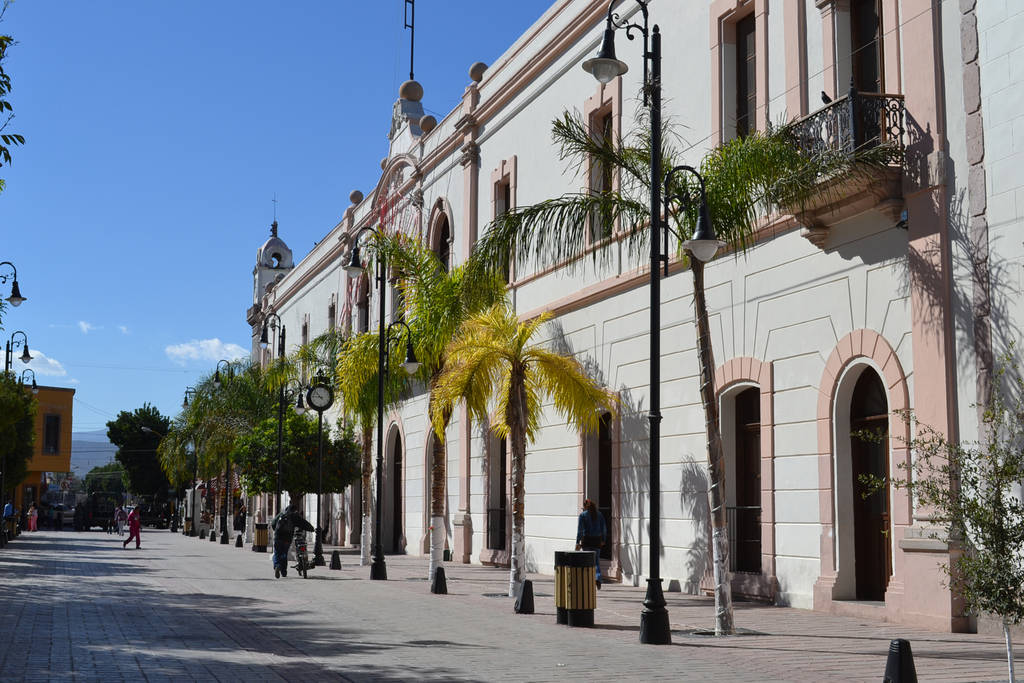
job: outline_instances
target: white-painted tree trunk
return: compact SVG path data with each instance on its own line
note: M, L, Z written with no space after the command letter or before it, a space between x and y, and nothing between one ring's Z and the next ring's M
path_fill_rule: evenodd
M1006 646L1008 661L1008 673L1010 683L1015 683L1015 675L1014 652L1012 638L1009 621L1005 619L1003 621L1004 635Z
M432 516L430 524L430 547L429 570L428 581L433 581L436 568L441 565L443 558L443 554L446 535L444 525L444 518L441 516Z
M360 541L360 566L369 566L371 562L371 517L365 514L362 518Z
M513 528L512 547L512 552L510 570L509 597L516 597L523 580L524 571L523 566L523 557L525 553L525 547L523 530L514 524Z

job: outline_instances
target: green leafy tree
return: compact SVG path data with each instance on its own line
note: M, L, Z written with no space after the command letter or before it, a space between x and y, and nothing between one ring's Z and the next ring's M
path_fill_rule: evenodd
M474 280L465 266L448 269L431 250L418 242L399 234L383 242L388 262L398 277L398 284L403 295L406 319L411 328L417 360L422 364L429 391L433 394L446 365L448 346L464 322L503 299L505 286L500 278L490 275ZM446 532L444 527L445 497L447 476L446 433L452 414L452 406L435 418L443 426L432 439L430 513L430 559L428 567L428 580L432 580L435 571L442 561ZM430 402L431 411L438 404Z
M609 266L620 252L613 242L620 242L627 258L641 264L649 253L652 136L642 115L638 128L625 138L597 135L579 114L565 113L553 122L553 139L569 168L587 168L589 163L612 170L619 180L616 188L572 192L496 216L474 248L470 268L506 274L512 259L541 268L559 266L572 270L591 263L599 267ZM865 145L851 154L824 148L806 154L798 130L792 122L737 138L709 152L698 164L715 233L737 250L745 249L761 217L775 210L799 214L811 199L837 193L846 179L871 176L900 158L898 148L889 144ZM692 175L668 172L682 163L682 154L672 143L676 139L666 124L661 136L662 166L655 181L661 188L670 177L664 196L678 199L664 217L655 217L671 236L678 255L689 264L693 275L698 357L701 369L701 395L705 416L711 484L709 494L711 516L717 635L735 633L728 568L728 537L725 500L726 474L713 381L714 363L703 283L703 263L688 256L681 244L695 232L699 205L699 183ZM613 224L620 228L612 240L602 243L591 234L612 235Z
M124 476L127 490L133 494L166 497L170 484L162 469L157 453L157 448L162 435L167 433L170 423L169 417L163 416L155 406L147 403L131 412L121 411L115 420L107 422L107 436L110 442L117 446L116 460L125 471Z
M11 148L25 143L23 135L7 132L7 128L14 117L13 108L8 98L12 88L11 78L4 68L4 62L7 56L7 50L16 43L10 35L0 35L0 166L11 164ZM11 0L5 0L0 7L0 20L1 22ZM5 184L3 179L0 179L0 193L4 188Z
M919 507L932 511L941 532L933 533L932 537L950 543L955 551L944 568L951 588L961 598L968 613L997 615L1003 624L1010 680L1014 680L1014 657L1011 626L1024 622L1024 469L1024 384L1019 367L1008 353L1002 358L996 374L995 390L981 417L981 439L976 442L953 442L926 425L913 422L915 437L908 444L915 457L911 465L900 464L907 476L892 480L894 487L909 489ZM868 495L881 495L887 482L868 476L862 476L872 491ZM861 439L875 439L876 435L860 433ZM906 419L914 421L912 413L905 413Z
M499 438L508 438L511 446L512 476L513 534L509 595L515 596L523 580L525 541L525 485L526 447L538 434L544 398L551 398L555 408L571 426L586 432L597 431L601 413L618 411L617 399L587 375L576 359L545 348L534 341L534 333L552 317L548 313L526 322L520 322L510 308L503 302L469 319L447 349L447 362L433 389L431 412L435 434L440 434L445 426L444 417L459 400L464 400L475 419L487 424L491 402L496 402L495 418L490 427Z
M34 429L37 404L35 397L9 373L0 373L0 498L12 498L11 491L27 476L27 465L32 456L35 433ZM0 505L7 501L3 500Z
M306 493L317 490L319 469L318 454L318 424L307 415L298 415L289 410L286 414L283 436L282 465L282 488L288 492L292 500L297 500ZM277 438L278 424L276 417L264 420L251 432L239 438L232 455L243 472L242 477L246 490L255 493L275 492L277 483ZM324 492L340 492L359 478L359 447L350 428L339 425L333 433L325 426L323 437L323 474Z
M123 494L126 489L124 479L125 470L120 463L114 462L92 468L84 479L84 485L87 493L93 493L97 492L106 493Z

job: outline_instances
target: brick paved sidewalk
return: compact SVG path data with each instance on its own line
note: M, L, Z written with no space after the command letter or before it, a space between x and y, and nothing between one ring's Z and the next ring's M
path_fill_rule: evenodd
M447 563L449 596L430 595L424 558L388 556L388 582L372 582L352 551L342 551L343 571L316 568L307 579L274 579L268 555L159 531L144 531L142 550L122 550L119 538L101 533L42 532L23 535L0 552L3 592L0 601L0 680L247 680L711 680L766 681L881 680L890 638L910 638L921 681L987 681L1007 679L1002 641L990 636L936 633L790 609L737 603L737 625L757 634L721 639L692 635L692 629L712 626L711 600L667 593L674 637L672 646L641 646L637 641L643 588L608 584L601 590L595 629L572 629L554 624L552 577L534 576L537 614L516 615L507 596L507 570Z

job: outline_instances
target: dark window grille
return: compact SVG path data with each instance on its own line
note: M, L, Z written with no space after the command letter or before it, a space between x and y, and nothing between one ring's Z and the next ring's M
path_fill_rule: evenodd
M735 506L726 508L729 543L730 572L761 573L760 557L761 553L761 536L760 532L761 512L761 506Z
M487 548L490 550L506 550L507 522L506 508L504 506L499 508L490 508L487 512Z
M44 419L44 429L43 452L49 454L55 454L59 452L60 432L60 415L46 415Z

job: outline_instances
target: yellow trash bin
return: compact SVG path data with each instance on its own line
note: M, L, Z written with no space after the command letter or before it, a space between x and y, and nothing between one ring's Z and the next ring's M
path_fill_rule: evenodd
M594 625L594 611L597 601L595 561L594 553L590 551L555 551L555 590L556 622L562 624L587 627Z
M253 552L267 552L269 537L268 524L254 524L255 528L254 540L252 548Z

